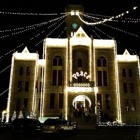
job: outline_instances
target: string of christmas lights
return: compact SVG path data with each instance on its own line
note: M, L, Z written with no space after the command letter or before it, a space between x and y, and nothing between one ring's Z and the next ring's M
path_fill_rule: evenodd
M102 31L96 27L94 28L99 31L101 33L105 35L110 38L114 38L110 36ZM93 17L89 16L87 16L84 14L85 17L94 21L97 21L95 19L97 18L94 19ZM102 37L98 36L96 32L94 31L96 30L91 30L99 37L97 38L101 38Z
M129 13L131 10L128 11L128 10L124 12L120 14L119 14L116 16L111 16L111 17L107 19L103 19L102 21L98 21L93 23L89 23L89 22L83 20L80 16L81 13L77 15L82 22L88 25L92 25L93 26L98 24L102 24L108 21L112 21L112 19L117 18L117 19L122 17L126 14L130 14ZM134 9L132 10L135 10L139 7L137 6L136 6L132 8Z
M15 49L13 49L3 55L1 57L0 55L0 59L9 54L17 50ZM24 45L22 42L21 44L16 47L17 49Z
M24 27L20 27L12 29L0 30L1 33L14 31L26 29L24 28L27 28L40 27L47 24L60 19L66 17L66 15L64 15L59 17L58 17L50 20L46 22L42 22L37 24L29 25Z
M2 70L1 69L0 74L4 72L6 70L12 66L10 65L8 66Z
M139 23L140 21L140 19L136 18L131 18L127 17L129 18L123 17L122 16L119 20L115 19L116 18L112 19L112 21L117 22L122 22L127 23L125 22L130 23ZM105 18L109 18L112 16L99 15L95 15L99 17L94 17L95 14L87 13L80 13L84 16L87 16L88 18L88 16L95 19L102 20ZM92 17L90 16L88 15L92 15Z
M55 22L55 23L49 26L48 29L52 28L52 27L58 23L58 22ZM35 45L36 48L40 43L42 43L44 39L41 40L36 44ZM63 19L64 18L62 18L58 20L59 22ZM44 33L45 31L44 29L41 33ZM40 33L39 34L34 37L36 37L40 35ZM33 38L33 37L29 39L31 40L35 38ZM63 21L64 23L64 20ZM62 23L60 23L60 24L61 24Z
M113 19L109 21L116 22L129 23L139 23L140 21L140 19L126 18L124 19L118 19L120 20L114 19ZM84 17L88 18L88 17L92 19L96 19L96 23L97 21L98 20L103 20L105 18L93 17L83 13L81 13Z
M101 24L111 28L112 29L114 29L121 32L131 35L136 37L140 37L139 36L133 33L131 33L127 31L125 31L121 29L114 27L110 25L108 25L104 23ZM87 17L85 18L91 18L89 19L96 21L90 16L83 15Z
M110 25L108 25L104 23L103 25L116 30L122 32L136 37L140 37L140 36L133 33L131 33L127 31L125 31L121 29L114 27Z
M0 31L3 32L1 33L11 31L22 30L17 32L11 33L7 35L0 36L0 38L5 38L10 36L15 35L26 32L27 31L32 30L39 27L43 26L47 24L55 21L58 20L58 21L64 18L65 18L66 15L63 15L63 16L50 20L46 22L44 22L37 24L32 25L24 27L15 28L15 29L4 30ZM53 26L52 24L51 26Z
M64 32L66 30L66 26L63 31L62 31L58 37L59 39L60 37Z
M103 39L93 30L92 30L98 38Z
M24 45L23 43L19 45L19 47L18 45L16 49L11 50L8 52L1 56L0 55L0 59L5 56L11 53L12 52L13 52L17 49ZM65 17L66 15L59 17L51 20L46 23L52 22L58 20L59 21ZM38 34L33 37L30 38L30 40L32 40L41 35L41 34L45 32L45 30L42 30L44 31L40 31L42 32ZM42 40L36 44L35 45L36 48L43 40ZM54 26L52 26L47 27L50 28ZM25 26L28 27L30 26Z
M54 15L58 15L58 13L26 13L12 12L8 12L0 11L0 14L13 15L20 15L25 16L23 15L32 16L45 16L52 15L50 16Z
M114 38L110 36L104 32L99 29L100 28L95 27L95 29L99 31L101 33L109 37L110 38Z
M6 93L9 89L8 87L7 89L0 94L0 96L1 96Z
M50 32L47 36L51 35L56 29L62 25L63 22L64 24L64 19L59 25Z

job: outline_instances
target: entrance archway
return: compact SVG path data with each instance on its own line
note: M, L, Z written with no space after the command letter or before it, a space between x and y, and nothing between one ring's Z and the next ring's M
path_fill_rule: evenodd
M72 105L75 109L80 108L85 108L89 109L91 106L91 100L89 99L90 98L85 95L79 95L75 97L72 102Z

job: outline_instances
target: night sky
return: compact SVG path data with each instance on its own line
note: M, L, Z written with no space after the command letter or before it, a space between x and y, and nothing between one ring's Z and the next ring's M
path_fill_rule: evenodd
M42 55L42 48L43 46L42 41L46 36L50 37L61 38L66 38L65 31L65 26L66 28L65 22L61 23L65 19L53 21L52 20L57 18L63 16L65 12L65 7L69 4L82 4L84 7L84 14L89 16L90 18L83 17L88 22L93 22L97 21L124 13L126 14L120 18L112 20L114 21L109 21L99 25L91 26L84 24L84 29L88 36L92 35L96 39L110 39L114 37L117 42L118 53L122 54L126 48L132 54L138 54L139 56L140 50L140 17L140 4L134 1L120 2L109 0L100 0L96 1L92 0L82 0L78 2L62 0L41 0L37 2L36 1L30 2L26 2L22 0L17 1L11 0L4 0L0 2L0 77L1 81L0 92L0 111L5 109L8 96L9 81L10 75L10 69L12 54L15 50L21 52L26 45L30 52L34 52L39 51L40 57L41 59ZM134 6L138 6L136 10L132 10ZM125 11L129 11L128 15ZM57 27L59 23L61 26ZM51 20L53 22L47 22Z

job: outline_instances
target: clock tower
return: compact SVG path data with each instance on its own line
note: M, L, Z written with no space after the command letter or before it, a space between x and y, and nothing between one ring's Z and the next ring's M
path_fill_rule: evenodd
M84 11L84 9L82 5L69 5L65 8L65 12L68 14L66 18L65 17L66 29L66 34L67 38L68 36L72 37L76 31L77 31L80 26L83 28L83 23L79 18L77 15L77 14L81 14L79 13ZM81 15L80 16L83 20L83 15Z

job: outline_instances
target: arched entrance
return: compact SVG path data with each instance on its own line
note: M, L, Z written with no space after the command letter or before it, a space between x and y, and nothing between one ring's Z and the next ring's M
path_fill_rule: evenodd
M89 99L90 98L85 95L79 95L75 97L72 102L72 106L76 109L81 108L87 109L91 108L91 100Z

